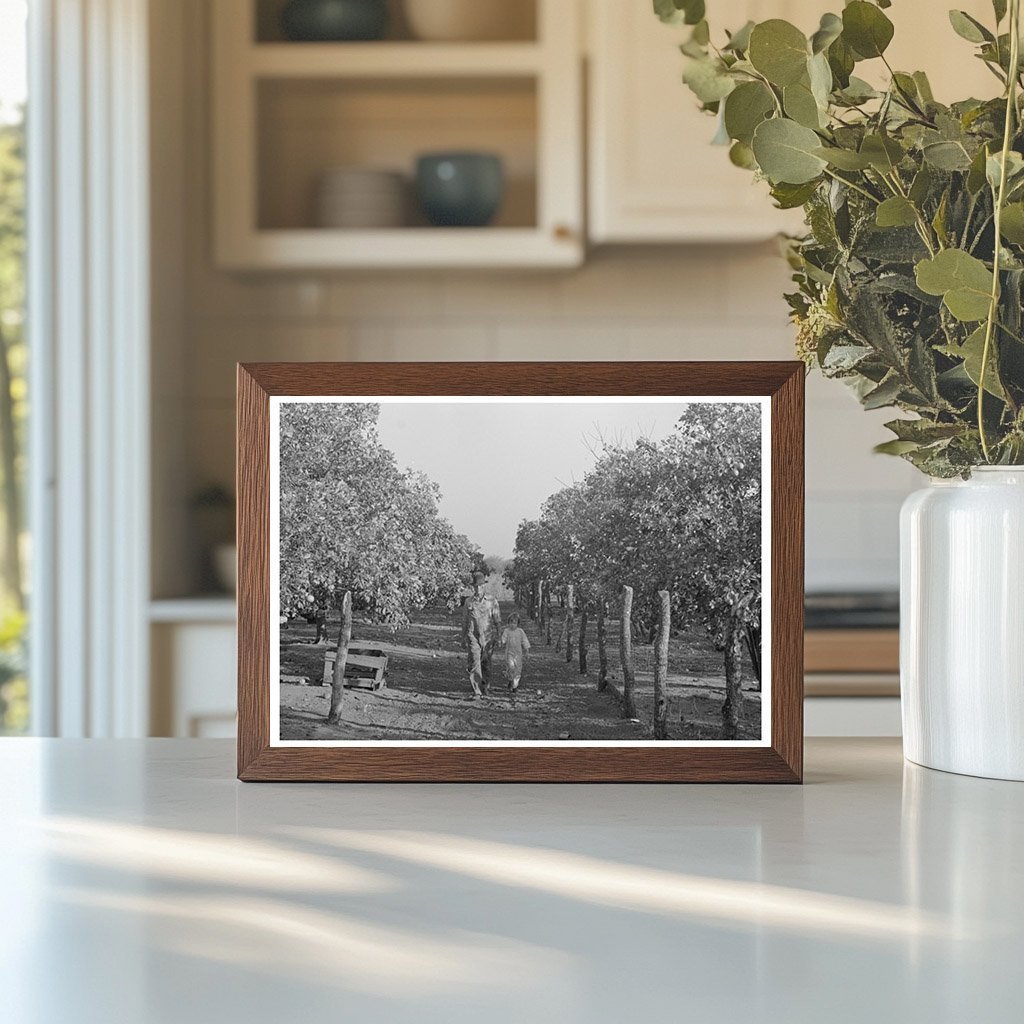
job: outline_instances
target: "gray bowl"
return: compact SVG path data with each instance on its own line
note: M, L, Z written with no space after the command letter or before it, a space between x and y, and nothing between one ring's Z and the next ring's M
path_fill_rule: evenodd
M494 154L478 152L446 152L422 155L417 161L416 176L416 188L421 205L430 223L436 226L467 227L481 227L491 222L500 207L504 194L504 174L502 159Z
M387 0L290 0L281 13L281 23L285 38L294 41L367 41L381 39L386 31L388 20Z

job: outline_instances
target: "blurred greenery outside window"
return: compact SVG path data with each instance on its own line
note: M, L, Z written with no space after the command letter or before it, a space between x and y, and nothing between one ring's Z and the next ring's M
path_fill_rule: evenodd
M26 572L29 550L25 511L25 453L28 398L26 382L27 358L25 335L25 154L26 66L25 0L0 0L0 734L21 734L29 729L29 692L26 672L27 660Z

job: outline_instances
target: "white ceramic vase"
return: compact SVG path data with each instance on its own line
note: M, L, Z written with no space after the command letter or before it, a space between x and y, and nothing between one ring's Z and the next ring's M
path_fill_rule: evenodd
M975 470L970 480L938 481L908 497L901 514L901 610L900 651L904 755L922 766L963 774L1024 781L1024 467L983 467Z

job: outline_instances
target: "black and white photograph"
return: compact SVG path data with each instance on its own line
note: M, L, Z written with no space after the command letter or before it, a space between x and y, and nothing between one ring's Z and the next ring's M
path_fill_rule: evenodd
M771 736L766 580L770 580L769 402L760 398L451 398L433 397L273 398L271 402L271 714L274 745L434 744L765 745Z

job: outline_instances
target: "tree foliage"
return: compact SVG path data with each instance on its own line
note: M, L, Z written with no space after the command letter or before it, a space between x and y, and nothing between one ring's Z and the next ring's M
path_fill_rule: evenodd
M381 444L377 432L379 405L367 403L286 403L280 409L280 595L282 614L290 616L336 605L345 591L376 621L396 626L405 623L412 611L441 600L453 607L470 571L484 559L478 549L451 527L438 511L439 490L425 475L399 468L392 453Z
M758 618L761 571L761 461L759 407L748 404L700 403L689 406L670 436L656 444L644 438L629 446L604 444L595 467L582 480L555 493L545 503L537 520L523 522L518 529L513 560L504 569L509 586L529 591L539 579L560 590L572 583L580 603L613 600L624 585L633 586L635 621L642 630L653 624L659 589L672 592L675 621L699 622L720 636L725 614L745 595L755 595L747 607L749 617Z
M893 407L913 416L888 424L896 437L878 450L903 457L933 476L967 475L975 464L1024 464L1024 138L1020 118L1019 0L994 0L992 24L986 26L963 12L950 11L951 29L971 44L1000 87L999 95L944 104L935 98L925 73L893 70L885 56L895 30L885 12L890 0L851 0L839 14L825 13L811 36L779 18L746 25L715 46L701 1L655 0L655 12L663 21L694 26L682 50L688 62L683 77L706 111L720 119L719 141L729 143L731 161L766 179L780 208L803 207L808 232L788 245L797 290L787 297L798 332L798 351L808 365L849 385L867 409ZM877 91L854 73L863 61L882 61L889 75L888 87Z

